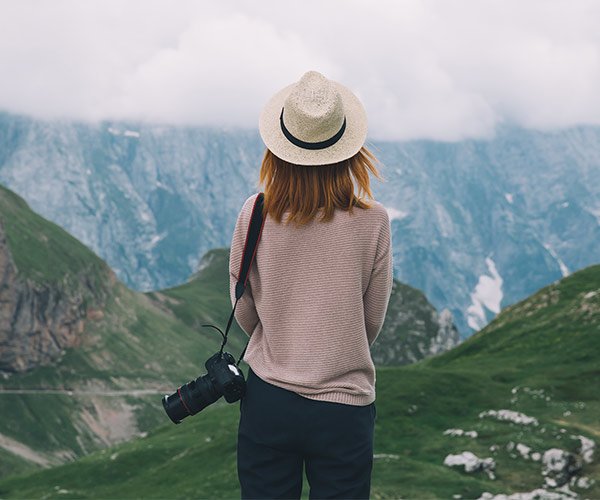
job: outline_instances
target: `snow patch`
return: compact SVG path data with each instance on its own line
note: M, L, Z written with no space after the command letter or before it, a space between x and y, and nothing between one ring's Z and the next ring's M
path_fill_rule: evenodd
M590 213L596 218L598 225L600 225L600 208L587 208L586 210Z
M447 237L451 236L454 232L454 226L451 218L449 214L444 207L440 204L435 204L435 210L442 236Z
M513 194L509 193L504 193L505 199L506 199L508 203L513 204Z
M124 136L129 137L133 137L138 138L140 137L140 133L136 131L126 130L125 131L123 134Z
M566 265L565 264L556 253L553 249L548 243L544 243L543 245L550 254L557 262L559 265L561 272L562 276L565 277L569 275L570 273Z
M120 131L117 129L112 127L108 127L108 132L114 135L120 135Z
M164 233L156 235L154 235L150 241L149 245L149 249L150 248L154 247L157 243L163 239L164 239L167 234L167 232L164 232Z
M475 330L479 330L487 324L487 320L484 307L496 314L500 313L500 306L503 295L502 288L503 280L497 270L494 261L488 257L485 260L491 276L485 275L480 275L479 279L474 291L470 295L472 303L467 309L467 313L468 325Z
M148 211L144 210L140 212L140 216L143 221L146 222L150 222L152 219L152 215Z

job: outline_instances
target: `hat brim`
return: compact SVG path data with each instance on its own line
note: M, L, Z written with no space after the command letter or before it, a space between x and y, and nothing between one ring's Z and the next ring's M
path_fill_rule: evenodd
M323 149L317 150L304 149L292 143L285 137L280 125L280 118L281 110L287 97L297 83L288 85L272 96L264 107L259 119L259 132L267 148L278 157L288 162L299 165L314 166L332 164L349 158L356 154L364 144L367 136L367 118L365 108L357 97L346 87L334 81L330 81L340 93L342 99L346 120L346 128L341 138L333 145Z

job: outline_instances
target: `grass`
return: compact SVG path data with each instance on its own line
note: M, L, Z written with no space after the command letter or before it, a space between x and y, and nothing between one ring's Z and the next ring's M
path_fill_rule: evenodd
M461 369L437 369L410 365L377 369L377 417L375 433L375 453L395 455L399 458L375 459L372 481L372 498L448 498L458 493L464 498L477 498L484 491L503 493L532 490L542 484L541 463L514 456L505 447L509 441L525 443L538 452L556 446L576 452L579 442L568 435L581 433L594 439L600 431L596 417L600 409L599 399L585 401L585 408L572 401L557 400L553 397L548 401L524 393L513 403L510 383L493 381L491 372L486 375ZM188 418L179 426L167 424L150 431L146 437L100 451L68 464L27 475L0 480L0 497L5 498L186 498L239 498L236 463L236 437L239 414L238 403L230 405L221 400L197 415ZM443 465L444 456L459 452L470 450L480 457L493 456L497 462L497 479L492 480L482 473L466 474ZM478 417L480 410L510 408L538 418L540 426L527 426ZM442 431L454 427L478 431L478 438L446 436ZM600 482L600 469L596 463L584 466L584 473ZM582 491L591 499L600 494L597 483L592 490ZM522 382L533 389L545 388L532 385L525 377ZM500 446L498 453L491 453L489 447L495 444ZM308 498L308 484L306 480L302 498ZM567 407L573 412L569 417L562 416Z

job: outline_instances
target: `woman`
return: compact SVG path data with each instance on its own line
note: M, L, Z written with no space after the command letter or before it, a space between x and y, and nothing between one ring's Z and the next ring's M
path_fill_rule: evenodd
M364 147L367 131L366 112L357 97L347 88L311 70L297 82L286 87L270 98L259 119L260 134L267 147L260 170L260 183L265 185L264 213L265 221L245 292L237 304L235 318L250 338L243 360L249 365L245 398L241 400L237 455L242 498L301 498L304 464L312 498L369 498L373 456L373 437L375 417L375 369L369 350L382 327L392 288L392 260L390 220L384 207L374 199L371 204L355 196L352 175L360 190L370 196L369 171L380 178L373 154ZM235 304L235 290L250 217L257 193L247 198L239 214L231 243L230 264L231 301Z

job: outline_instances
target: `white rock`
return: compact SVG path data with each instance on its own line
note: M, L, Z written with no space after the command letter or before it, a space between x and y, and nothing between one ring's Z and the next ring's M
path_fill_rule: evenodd
M579 488L585 489L589 489L595 482L595 480L591 479L590 478L585 476L582 476L576 479L576 486Z
M563 500L567 498L576 498L576 494L573 492L567 493L567 491L549 491L543 488L538 488L528 492L519 492L508 495L504 494L493 495L493 493L485 492L476 500Z
M487 474L490 479L495 479L494 470L496 466L494 459L490 457L481 459L473 453L469 451L464 451L460 454L456 455L450 454L445 457L444 461L444 465L451 467L460 466L464 467L465 472L473 472L483 470Z
M517 450L523 458L530 459L529 454L531 450L531 448L522 443L517 443L516 448Z
M502 409L498 410L490 410L484 411L479 413L479 418L490 416L502 421L510 421L519 424L527 425L532 424L535 426L539 425L538 421L535 417L531 417L524 414L520 412L515 411L506 409Z
M461 429L455 428L449 428L444 431L443 434L446 435L456 436L460 436L464 435L469 437L476 438L478 434L476 431L465 431Z
M585 436L581 435L574 436L570 436L580 440L580 450L579 452L583 459L587 463L592 463L593 459L593 455L596 445L594 441L590 439Z
M399 455L395 454L386 454L382 453L380 454L374 454L373 457L375 459L398 459L400 458Z
M542 474L544 477L545 485L554 488L567 484L572 477L581 470L581 466L577 461L573 454L565 450L557 448L552 448L545 451L542 459L543 465Z

